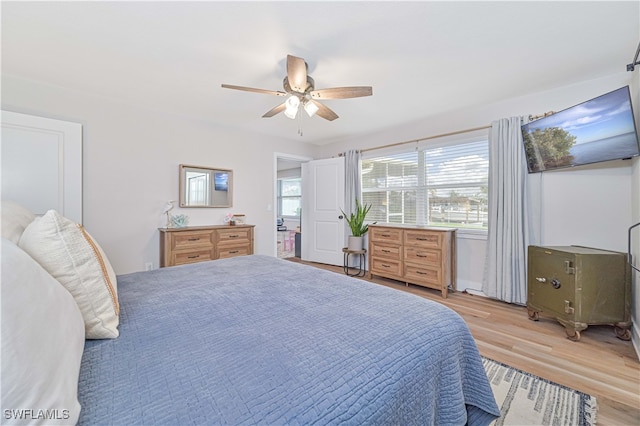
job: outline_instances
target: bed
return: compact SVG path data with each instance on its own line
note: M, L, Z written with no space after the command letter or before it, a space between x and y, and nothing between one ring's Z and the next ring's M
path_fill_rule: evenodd
M55 310L68 303L69 324L56 325L62 314L39 320L49 331L35 339L48 339L45 357L55 353L58 358L50 361L56 376L25 388L24 377L12 397L6 397L6 389L12 389L8 370L14 376L33 368L18 354L8 353L7 345L18 349L25 335L9 345L5 340L5 330L17 322L34 321L29 303L17 308L8 305L5 299L18 300L26 282L50 280L39 267L11 269L13 265L30 262L21 251L20 243L3 240L2 272L3 382L2 407L6 423L22 423L24 413L10 410L31 409L27 423L136 424L294 425L299 424L402 424L439 425L488 424L500 415L476 346L464 321L448 307L411 294L305 265L262 255L245 256L117 276L118 328L116 336L77 341L78 313L64 288L56 295ZM78 392L58 401L61 388L49 389L50 382L63 381ZM65 341L49 335L61 327ZM45 285L49 292L56 287L54 279ZM70 371L64 378L59 377L61 368ZM12 280L22 284L10 287ZM13 362L21 368L4 365Z

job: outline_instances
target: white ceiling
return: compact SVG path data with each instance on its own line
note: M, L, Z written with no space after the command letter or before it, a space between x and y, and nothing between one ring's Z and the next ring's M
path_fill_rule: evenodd
M536 92L625 71L626 64L631 63L640 39L640 1L498 2L158 2L2 2L2 73L72 89L154 110L159 110L282 138L317 144L324 144L415 121L431 115ZM373 85L373 97L325 101L341 118L331 122L303 115L292 121L281 114L269 119L260 116L283 101L280 97L220 88L223 83L281 91L287 53L305 58L317 88L362 85Z

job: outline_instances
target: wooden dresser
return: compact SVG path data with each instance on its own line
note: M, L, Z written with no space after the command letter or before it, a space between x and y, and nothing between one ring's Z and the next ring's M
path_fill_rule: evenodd
M445 228L430 228L407 225L377 224L369 226L369 270L370 278L376 275L439 290L442 292L442 296L446 298L450 288L456 290L455 276L456 268L455 229Z
M177 228L160 228L160 267L165 267L238 256L253 254L254 243L253 238L254 225L215 225L213 226L200 226Z

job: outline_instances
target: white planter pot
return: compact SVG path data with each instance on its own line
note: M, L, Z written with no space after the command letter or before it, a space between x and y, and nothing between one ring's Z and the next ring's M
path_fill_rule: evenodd
M351 250L363 250L364 246L364 237L362 236L358 236L358 237L350 235L349 237L348 235L348 249Z

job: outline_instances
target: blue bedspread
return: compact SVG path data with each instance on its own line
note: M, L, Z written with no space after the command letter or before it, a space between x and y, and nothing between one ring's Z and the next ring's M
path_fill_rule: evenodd
M306 425L313 424L442 425L487 424L499 414L477 348L464 321L454 312L440 304L407 293L327 271L266 256L252 255L118 276L121 331L118 339L86 342L80 374L79 397L82 408L79 424L143 424Z

